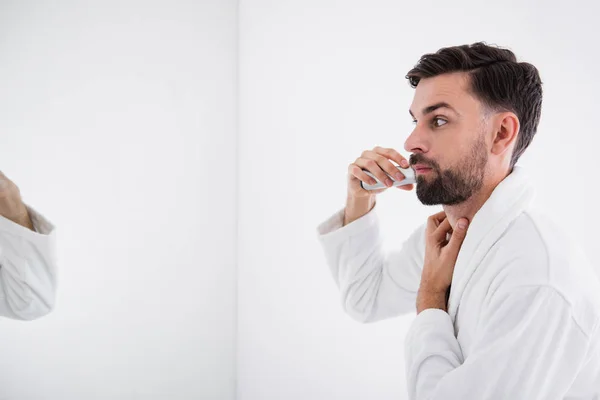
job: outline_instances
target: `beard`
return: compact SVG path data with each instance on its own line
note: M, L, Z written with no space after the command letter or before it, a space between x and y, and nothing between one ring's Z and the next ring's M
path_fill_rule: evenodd
M412 154L409 160L410 164L423 164L433 169L427 173L431 176L417 175L416 184L416 195L423 205L454 205L459 204L467 200L482 187L486 169L488 157L484 136L481 134L469 153L455 166L444 170L440 168L439 164L434 161L428 160L420 153Z

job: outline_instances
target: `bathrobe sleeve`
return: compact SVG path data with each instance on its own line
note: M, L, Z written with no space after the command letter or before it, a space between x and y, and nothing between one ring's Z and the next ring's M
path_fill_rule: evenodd
M425 224L416 230L404 243L400 249L387 253L383 252L376 204L371 211L343 227L344 209L339 210L328 218L317 227L319 241L325 254L326 261L336 284L340 291L342 307L349 316L360 322L372 322L400 315L415 311L417 293L420 282L423 261Z
M440 309L427 309L418 314L407 334L405 344L407 384L411 400L521 399L536 400L563 399L584 361L589 340L573 318L571 307L555 289L547 286L526 286L493 295L483 313L469 356L464 360L449 314Z
M48 314L54 308L57 281L56 276L57 270L55 250L56 230L54 225L47 219L33 208L26 204L35 229L33 231L0 215L0 316L23 320L32 320Z

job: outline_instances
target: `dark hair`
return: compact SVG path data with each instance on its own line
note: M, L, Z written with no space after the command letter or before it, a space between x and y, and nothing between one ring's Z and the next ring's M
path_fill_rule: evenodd
M510 111L516 114L520 123L520 129L511 159L510 168L512 168L531 142L536 132L541 115L542 95L542 83L537 69L531 63L517 62L515 54L510 50L488 45L483 42L478 42L473 44L442 48L435 53L423 55L413 69L411 69L406 76L412 88L416 88L421 79L453 72L469 72L471 90L489 111Z

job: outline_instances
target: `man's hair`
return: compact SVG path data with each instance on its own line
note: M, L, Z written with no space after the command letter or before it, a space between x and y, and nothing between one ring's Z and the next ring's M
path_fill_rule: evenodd
M406 76L412 88L416 88L421 79L454 72L468 72L470 79L470 89L483 104L486 109L493 112L510 111L516 114L520 123L520 129L511 159L510 168L512 168L531 142L536 132L541 115L542 97L542 83L537 69L531 63L517 62L515 54L510 50L488 45L483 42L478 42L473 44L442 48L435 53L423 55L413 69L411 69Z

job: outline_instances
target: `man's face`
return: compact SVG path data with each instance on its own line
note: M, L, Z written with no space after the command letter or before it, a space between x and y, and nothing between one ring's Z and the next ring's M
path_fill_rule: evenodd
M410 112L416 122L415 128L405 143L405 150L412 153L409 159L411 166L415 169L417 180L416 192L419 199L424 205L452 205L462 203L468 199L482 187L486 171L489 149L486 141L487 125L483 105L468 90L468 79L465 73L451 73L421 80L416 89ZM418 167L429 167L421 171Z

